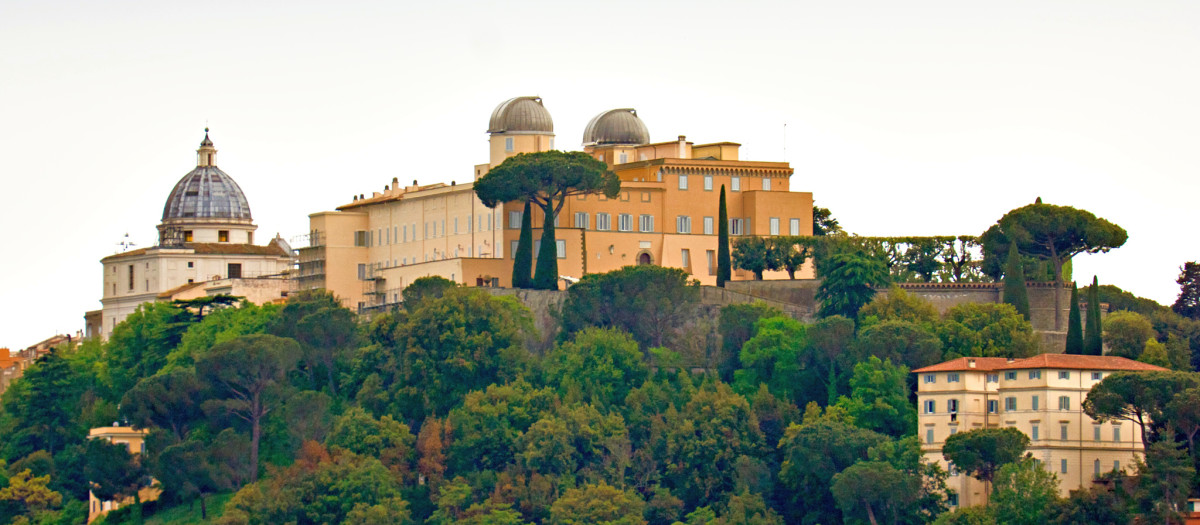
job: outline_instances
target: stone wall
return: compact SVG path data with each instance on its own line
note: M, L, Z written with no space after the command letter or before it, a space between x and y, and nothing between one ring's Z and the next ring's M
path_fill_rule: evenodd
M567 296L566 291L554 290L536 290L505 288L481 288L496 296L509 296L514 297L524 305L530 309L535 326L539 332L537 338L530 342L530 349L541 356L552 347L560 328L560 316L561 307Z

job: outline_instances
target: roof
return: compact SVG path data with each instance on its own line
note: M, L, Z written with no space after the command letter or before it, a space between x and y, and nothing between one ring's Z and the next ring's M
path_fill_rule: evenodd
M227 174L215 166L198 166L177 182L164 205L162 220L193 220L216 219L253 220L246 197L235 181Z
M207 282L190 282L159 293L157 297L161 299L167 299L171 298L177 294L196 287L203 286Z
M642 120L638 117L635 108L622 108L606 111L592 118L585 127L583 138L583 145L640 145L649 143L649 132Z
M1117 370L1140 371L1165 371L1165 368L1115 356L1100 356L1046 353L1029 358L1015 359L988 357L964 357L917 369L912 372L919 373L953 371L989 371L1031 369Z
M554 129L552 119L548 111L544 108L541 97L536 96L523 96L506 100L496 107L491 116L489 123L488 133L553 133Z
M276 243L272 243L264 246L247 244L217 243L186 243L178 247L173 246L168 248L173 251L184 251L185 253L227 255L255 255L285 257L292 256L287 251ZM164 249L157 247L142 248L113 255L101 259L102 262L147 254L153 250Z

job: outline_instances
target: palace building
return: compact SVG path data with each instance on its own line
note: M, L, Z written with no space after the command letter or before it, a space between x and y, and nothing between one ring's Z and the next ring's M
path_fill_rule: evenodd
M715 284L719 190L725 186L731 236L812 235L812 193L791 191L792 168L787 163L739 160L739 144L730 142L694 144L682 136L667 142L651 142L649 130L634 109L615 109L600 113L588 123L582 134L582 150L605 162L621 181L621 193L613 200L597 194L569 198L555 222L560 275L567 281L636 264L654 264L682 269L704 284ZM475 166L469 183L403 184L395 176L382 192L361 195L331 211L310 214L309 246L299 248L299 288L327 288L351 307L370 308L399 303L401 290L419 276L438 275L468 286L511 286L512 258L519 235L523 203L509 202L490 210L474 195L473 182L512 155L555 149L554 123L540 97L515 97L495 107L488 124L490 162ZM541 210L533 209L534 239L540 239ZM733 279L753 279L751 272L736 271ZM768 272L768 278L786 278L785 272ZM811 277L811 268L800 273Z
M102 259L103 275L102 310L86 313L87 336L110 336L113 329L142 303L194 298L207 295L226 294L240 296L257 303L269 302L285 297L292 284L290 277L295 263L290 245L277 236L265 245L254 245L254 234L256 229L246 197L233 178L217 167L217 151L206 130L204 138L198 150L196 167L178 181L168 197L158 229L158 241L155 246L122 252Z
M945 439L956 432L985 428L1014 427L1031 437L1029 453L1046 468L1057 475L1063 497L1071 490L1088 487L1099 475L1116 470L1129 470L1144 451L1139 428L1130 421L1117 420L1101 423L1083 413L1082 404L1091 388L1111 373L1118 371L1160 371L1164 368L1119 357L1047 353L1024 359L965 357L914 370L918 387L918 435L926 459L942 466L952 474L946 485L955 492L950 499L953 505L969 506L987 503L987 492L982 481L953 470L941 453Z

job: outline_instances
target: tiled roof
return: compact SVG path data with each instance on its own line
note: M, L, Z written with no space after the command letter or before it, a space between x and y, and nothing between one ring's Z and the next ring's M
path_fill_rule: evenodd
M1118 370L1141 371L1165 371L1165 368L1117 356L1104 356L1061 354L1047 353L1024 359L1019 359L1005 365L1001 369L1068 369L1091 370Z
M996 370L1003 366L1008 364L1008 358L984 357L964 357L914 370L915 373L949 371L967 371L971 370L990 371ZM971 362L974 362L974 366L971 366Z
M158 294L157 297L161 299L168 299L179 293L196 287L203 286L206 282L190 282L165 291Z
M176 249L190 249L195 254L243 255L258 255L284 257L290 257L286 250L273 242L265 246L246 244L222 243L187 243ZM163 247L156 247L152 248L141 248L102 258L102 262L128 257L144 255L151 250L158 249Z
M984 357L964 357L914 370L914 373L979 370L984 371L1027 369L1055 369L1100 370L1159 371L1164 371L1164 368L1116 356L1096 356L1047 353L1028 358L1010 360L1006 358Z

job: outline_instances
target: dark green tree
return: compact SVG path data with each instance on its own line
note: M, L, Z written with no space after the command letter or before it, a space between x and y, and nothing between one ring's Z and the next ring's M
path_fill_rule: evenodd
M716 279L718 287L724 287L726 282L731 279L732 264L731 260L729 234L729 224L726 200L725 186L723 184L720 191L718 221L717 273Z
M935 330L942 341L946 358L969 356L978 357L1029 357L1037 353L1039 346L1038 339L1030 323L1010 305L1001 303L964 303L949 309Z
M875 294L875 288L889 285L890 279L886 264L881 258L860 250L852 250L830 255L827 263L821 270L821 283L816 295L820 302L819 315L823 317L841 315L852 319L857 317L859 309L870 301Z
M567 337L589 326L620 329L630 333L645 348L663 346L666 339L699 302L700 289L698 281L692 280L684 270L653 265L626 266L608 273L586 275L567 290L567 297L562 308L562 336Z
M872 431L856 427L827 414L823 416L813 417L806 416L804 423L790 426L778 446L784 458L779 476L780 483L791 491L789 498L789 511L785 515L789 522L802 523L842 523L843 519L835 498L830 489L834 476L860 461L869 459L869 449L887 441L887 437Z
M956 433L946 438L942 451L945 458L961 471L986 483L991 483L997 472L1002 466L1019 460L1029 446L1030 438L1018 429L1010 427L1000 428L980 428Z
M222 469L216 463L210 446L201 438L185 441L165 448L159 453L152 469L154 477L168 495L176 500L188 502L199 500L202 519L207 519L207 496L234 488L233 480L222 474Z
M426 276L415 279L406 287L401 292L406 310L413 311L419 308L423 301L442 297L446 290L456 287L456 283L440 276Z
M754 331L755 335L743 345L740 353L741 369L734 372L733 387L744 396L752 395L764 384L774 396L793 401L797 400L797 390L802 388L802 377L803 369L802 354L807 345L806 326L790 317L781 316L759 320Z
M1086 355L1102 355L1103 351L1102 326L1099 293L1098 278L1094 276L1093 282L1091 286L1088 290L1088 304L1084 337L1083 353Z
M718 371L722 380L730 383L733 379L733 372L740 367L740 352L742 347L754 334L755 324L763 318L783 316L781 311L762 302L730 304L722 307L719 314L718 329L722 341L721 354L716 360Z
M869 360L855 364L853 375L850 380L851 392L850 397L841 397L836 405L852 417L857 426L895 437L916 433L916 409L909 400L907 384L908 368L871 356Z
M831 491L844 517L865 516L872 525L880 523L877 514L887 517L886 523L899 523L903 503L913 488L905 475L887 462L877 461L862 461L852 465L836 475L832 479Z
M542 239L534 279L534 287L540 289L558 289L557 250L554 222L568 197L576 195L601 194L615 199L620 191L620 180L604 163L583 152L552 151L519 154L508 158L476 181L474 187L476 194L485 205L492 208L501 203L523 200L538 206L543 212Z
M524 381L519 380L508 384L487 386L485 390L470 392L462 399L462 404L450 411L447 422L455 437L446 450L446 464L450 476L485 470L500 471L513 462L519 452L518 439L537 421L552 410L559 399L550 388L536 388Z
M861 329L855 342L859 349L858 355L869 355L884 359L889 359L893 362L914 369L932 365L942 361L942 342L930 329L909 321L897 320L887 320Z
M245 421L251 428L251 439L249 459L252 466L251 481L257 480L257 473L263 418L280 405L282 387L288 373L295 367L302 350L294 340L263 334L243 336L217 345L196 360L197 375L214 391L216 397L204 403L205 410L225 412Z
M813 210L813 235L817 236L834 235L842 232L843 230L828 208L824 208L814 205Z
M77 413L82 392L77 375L63 355L64 349L55 348L37 360L24 373L21 379L4 392L3 403L5 418L5 455L10 461L18 459L38 450L44 450L54 456L82 440L84 433L77 420Z
M1104 342L1108 345L1110 354L1131 359L1138 359L1146 345L1147 340L1155 337L1156 333L1149 319L1138 313L1126 311L1117 311L1111 313L1102 320Z
M149 481L141 461L129 451L128 445L108 442L102 439L92 439L87 441L85 456L86 460L84 472L88 480L91 493L103 501L122 501L131 497L140 504L139 489ZM135 513L140 511L135 509Z
M337 380L346 364L347 355L352 347L356 347L358 326L353 312L342 306L333 294L325 290L304 290L291 296L276 320L272 333L278 336L291 338L299 342L303 351L300 366L308 380L307 388L320 389L323 382L331 395L337 396Z
M1065 350L1065 354L1083 354L1084 346L1083 336L1082 317L1079 305L1078 289L1076 284L1073 281L1072 286Z
M784 236L769 238L769 247L778 269L786 270L790 279L794 280L796 271L801 269L810 256L811 249L808 243L802 242L799 237Z
M152 375L167 364L167 355L179 345L184 334L196 319L192 313L169 303L149 302L141 305L114 330L109 340L105 357L105 368L114 398L118 397L128 390L140 379Z
M201 406L205 387L191 369L178 369L143 379L123 396L120 409L122 414L132 424L141 428L157 427L170 432L176 442L185 440L190 430L203 416Z
M1200 264L1194 261L1185 263L1176 282L1181 286L1180 294L1170 308L1179 315L1196 320L1200 320Z
M512 284L514 288L533 288L533 244L532 211L530 202L526 199L521 217L521 227L513 265Z
M1084 412L1092 418L1102 422L1113 420L1128 420L1139 426L1143 443L1151 443L1151 422L1166 422L1164 411L1176 393L1183 392L1200 384L1200 378L1192 373L1168 371L1134 372L1120 371L1108 375L1091 389L1082 405Z
M547 383L557 386L559 393L566 401L590 403L600 407L616 407L623 403L632 388L644 382L650 373L637 342L626 333L613 329L588 328L575 334L571 340L559 345L547 355L544 364Z
M221 308L228 307L236 305L244 300L244 298L225 294L217 294L209 296L205 296L192 299L178 299L171 301L174 305L190 312L193 314L195 322L199 322L203 320L206 314Z
M1030 306L1026 281L1021 258L1018 252L1016 243L1010 243L1007 258L1005 269L1003 293L1003 301L1014 306L1014 308L1028 320L1030 320Z
M732 263L735 268L753 272L756 280L762 280L764 271L780 269L770 242L767 238L755 236L746 236L734 242L732 250Z
M1061 328L1059 291L1063 282L1063 266L1076 255L1082 253L1102 253L1121 246L1126 242L1128 235L1124 229L1087 211L1065 206L1057 206L1039 202L1009 211L980 237L985 259L1002 257L1008 251L1010 243L1016 243L1019 253L1047 261L1052 266L1055 284L1055 327Z
M1196 471L1191 458L1172 441L1164 441L1151 444L1146 448L1145 461L1138 464L1138 487L1134 494L1134 498L1146 522L1179 523L1190 493L1195 484Z

